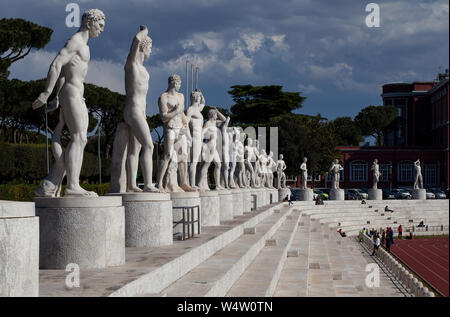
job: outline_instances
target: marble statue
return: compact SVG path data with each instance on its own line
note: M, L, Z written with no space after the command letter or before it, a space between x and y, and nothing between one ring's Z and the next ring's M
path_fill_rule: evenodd
M217 149L218 128L221 124L227 120L215 107L208 112L208 121L204 125L202 132L202 139L206 141L202 148L202 155L203 165L200 172L200 177L199 186L200 190L205 191L210 190L208 183L208 169L212 161L215 165L214 174L214 178L216 185L216 190L224 189L221 185L220 181L221 163L220 156Z
M230 161L229 182L229 187L233 189L238 187L238 186L235 181L235 175L237 163L237 149L239 141L239 129L235 127L232 127L230 132L229 130L228 134L230 139Z
M239 188L246 188L250 186L247 182L245 164L244 157L245 159L245 146L244 148L245 133L241 132L238 128L235 128L236 144L236 166L237 170L236 171L238 183Z
M190 97L191 101L191 106L187 110L186 116L189 121L189 124L192 137L191 156L191 161L189 169L190 182L190 186L195 189L198 189L197 182L197 166L200 161L201 163L202 140L203 116L201 112L205 105L205 100L203 95L200 90L196 90L192 92Z
M88 43L91 38L96 38L103 32L105 24L105 14L99 9L89 9L82 15L82 24L78 31L69 39L53 61L49 69L45 89L33 103L32 108L36 109L45 105L55 86L57 84L56 97L50 104L50 110L54 110L61 105L60 110L59 122L55 130L52 140L52 149L55 161L49 173L41 183L39 188L35 192L36 196L51 197L59 196L60 188L64 177L67 172L67 186L65 190L65 196L72 196L97 197L98 195L94 192L84 190L79 183L79 179L83 158L83 154L87 141L88 119L88 110L83 97L84 87L84 82L88 69L90 54ZM70 141L64 154L60 138L61 137L63 126L67 125L70 135Z
M274 188L274 177L273 173L275 172L277 164L274 160L273 157L274 153L271 151L270 150L268 157L267 170L267 174L266 179L267 187L272 188Z
M372 165L371 169L373 172L373 184L372 189L377 189L377 185L379 181L379 178L381 174L379 170L379 167L378 160L375 158Z
M300 168L302 175L302 188L305 189L307 188L307 180L308 176L307 169L307 158L305 157L304 156L303 161L300 166Z
M148 59L151 53L152 41L148 34L148 30L146 26L141 26L139 31L134 38L127 59L125 66L125 85L126 97L124 113L124 117L125 123L118 126L116 133L114 144L111 175L111 192L141 192L142 190L136 186L136 177L138 168L139 154L141 151L140 160L144 181L144 191L149 192L155 192L159 191L153 185L152 179L153 163L153 142L151 136L149 127L146 120L146 97L148 89L149 74L143 64L144 59Z
M225 188L229 188L229 182L230 160L230 141L228 131L228 127L230 119L230 117L226 117L226 120L220 125L220 129L222 138L222 147L221 152L219 148L219 153L221 153L222 161L222 162L221 185Z
M420 160L418 158L418 160L414 162L415 174L414 189L423 189L423 179L422 175L421 170Z
M159 167L158 184L158 189L165 192L165 185L164 180L168 171L169 164L172 159L173 153L177 153L178 167L178 175L180 180L180 184L179 188L183 191L191 192L196 190L189 186L188 181L187 164L188 156L187 152L190 133L189 134L188 120L184 113L184 95L178 92L181 86L181 77L178 75L171 75L168 79L168 89L158 98L158 103L160 114L164 127L164 153Z
M263 148L260 152L258 163L258 174L260 183L260 187L267 187L267 181L266 177L268 172L268 158L266 153L264 149Z
M255 162L256 158L255 149L253 146L253 139L249 138L247 138L247 146L245 146L244 151L245 155L245 159L244 161L246 169L248 172L249 178L248 176L250 187L256 187L255 180L256 179L255 175L255 171L253 167L252 162Z
M284 158L283 154L280 154L277 163L276 167L277 175L277 179L278 183L277 185L278 189L285 188L286 188L286 177L285 172L284 172L287 167L283 159Z
M336 158L333 162L331 167L329 171L332 173L332 184L331 182L332 189L339 189L340 171L344 169Z

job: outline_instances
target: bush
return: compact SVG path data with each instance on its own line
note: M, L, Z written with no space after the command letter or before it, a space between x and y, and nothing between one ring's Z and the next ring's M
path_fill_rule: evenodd
M0 185L0 200L26 201L33 201L35 196L34 191L39 185L19 184L21 185ZM80 184L83 188L89 191L95 191L99 196L103 196L109 192L109 183L105 183L103 184ZM62 193L64 193L65 186L63 184Z

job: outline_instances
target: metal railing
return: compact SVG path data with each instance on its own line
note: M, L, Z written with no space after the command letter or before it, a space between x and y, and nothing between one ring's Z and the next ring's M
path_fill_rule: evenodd
M202 233L201 232L200 208L197 204L197 206L185 207L173 207L173 210L181 210L181 219L178 221L173 221L173 230L177 226L181 224L182 228L181 235L179 238L181 240L185 240L190 238L194 236L195 232L195 223L198 227L198 234ZM197 210L197 218L195 221L195 210ZM180 233L179 231L173 235L179 235Z

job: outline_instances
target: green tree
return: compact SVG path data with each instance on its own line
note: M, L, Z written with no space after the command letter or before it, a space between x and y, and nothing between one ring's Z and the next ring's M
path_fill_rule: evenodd
M291 113L294 110L302 108L302 105L306 98L301 96L299 92L282 92L282 86L273 85L268 86L236 85L231 87L231 90L227 92L232 95L233 100L236 104L231 107L232 117L232 123L238 124L259 123L265 123L270 118L285 114Z
M27 56L33 48L40 50L42 48L50 41L53 31L49 28L38 25L32 22L21 19L7 19L5 18L0 20L0 78L7 78L9 75L9 68L11 64Z
M349 117L339 117L334 120L329 122L333 131L333 134L336 139L337 145L348 146L357 146L360 142L364 141L361 131L358 125Z
M396 107L390 106L375 106L371 105L367 107L362 109L355 118L355 121L361 131L362 135L367 136L371 136L375 138L377 146L383 146L384 140L385 131L391 127L393 123L395 123L398 116Z

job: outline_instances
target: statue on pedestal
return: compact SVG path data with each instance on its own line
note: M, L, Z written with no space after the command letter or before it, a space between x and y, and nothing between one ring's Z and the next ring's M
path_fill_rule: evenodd
M219 153L221 154L222 162L221 185L221 186L225 188L229 188L229 181L230 159L230 138L228 132L228 126L230 119L230 117L226 117L226 120L220 125L220 129L222 138L222 147L221 151L219 148Z
M378 161L377 159L374 159L371 169L373 172L373 184L372 189L377 189L377 185L379 181L379 178L381 174L379 170L379 166Z
M423 179L422 175L421 170L420 160L418 158L418 160L414 162L415 174L414 189L423 189Z
M307 180L308 176L307 169L307 158L305 157L304 156L303 161L300 166L300 168L302 175L302 188L305 189L307 188Z
M200 161L201 163L202 140L203 116L201 112L205 105L205 100L200 90L196 90L192 92L190 97L191 101L191 106L187 110L186 116L189 121L189 125L191 130L192 139L191 154L191 161L189 169L190 182L190 186L195 189L198 189L197 182L197 166Z
M236 162L237 172L236 170L237 176L238 184L240 188L244 188L249 187L247 180L244 159L245 150L244 143L245 137L245 133L241 133L239 129L237 128L233 128L235 129L236 149Z
M256 180L255 171L253 167L252 162L255 162L256 158L255 149L253 146L253 141L251 138L247 138L247 147L246 145L244 149L245 157L245 165L247 172L248 170L248 175L249 183L251 187L256 187Z
M52 149L55 160L48 176L41 182L40 186L35 192L36 196L51 197L57 197L60 193L62 181L67 172L67 186L65 190L65 196L99 197L96 193L84 190L79 183L79 179L83 158L83 154L87 141L88 119L88 110L83 97L84 89L84 80L87 74L90 57L88 42L91 38L96 38L103 32L105 24L105 14L99 9L90 9L83 14L81 27L67 42L53 61L48 72L45 89L33 103L32 108L36 109L45 105L56 84L57 86L56 97L50 104L50 111L54 110L61 105L59 122L52 137ZM64 154L61 142L61 136L64 125L68 127L70 134L70 141Z
M164 126L164 154L159 167L158 184L158 190L165 191L166 184L164 180L168 171L168 167L174 153L177 153L178 169L178 173L180 180L180 185L181 191L191 192L195 190L188 184L187 161L188 142L191 142L188 124L189 123L184 113L184 95L178 92L181 86L181 77L178 75L171 75L168 80L168 89L159 97L158 102L160 113Z
M285 188L286 188L286 176L284 172L284 171L287 167L283 159L284 158L283 154L280 154L278 159L276 168L277 172L277 179L278 183L277 185L278 189Z
M332 181L331 186L332 184L332 189L339 189L340 173L341 170L343 170L343 167L340 165L338 160L336 158L333 162L331 167L329 171L332 173Z
M273 173L275 172L277 164L274 160L273 157L274 153L271 151L270 151L268 156L266 180L266 186L270 188L274 188L274 177Z

